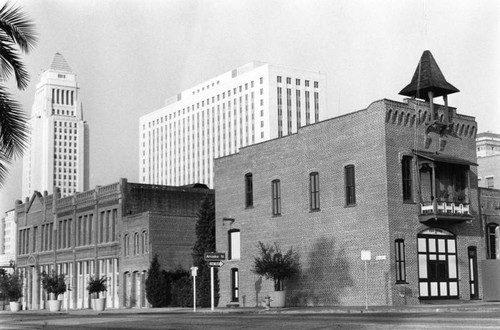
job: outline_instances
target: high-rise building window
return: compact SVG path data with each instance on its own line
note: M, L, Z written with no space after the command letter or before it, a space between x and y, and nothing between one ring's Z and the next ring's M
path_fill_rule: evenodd
M280 83L282 82L282 77L281 76L277 76L277 82Z
M245 176L245 203L246 207L250 207L253 206L253 178L252 173L247 173Z
M405 283L406 281L406 277L405 256L405 247L404 240L402 239L397 239L395 242L395 255L396 277L396 283Z
M313 172L309 174L310 200L310 210L312 211L316 211L320 209L320 201L319 180L319 173L317 172Z
M356 204L355 187L355 169L354 165L347 165L349 166L345 166L344 170L345 178L345 202L346 206L354 205Z
M486 187L489 188L494 188L494 177L490 176L492 177L487 177L485 178L486 182Z
M281 193L280 180L276 179L272 181L272 211L273 215L280 215L281 213Z
M403 156L402 161L402 183L403 201L408 202L413 202L412 185L412 157L410 156Z

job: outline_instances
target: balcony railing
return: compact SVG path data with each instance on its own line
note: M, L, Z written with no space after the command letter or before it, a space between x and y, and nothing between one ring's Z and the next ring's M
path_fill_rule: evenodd
M465 203L443 202L434 200L433 202L420 204L420 220L423 222L433 219L437 220L439 219L443 219L459 221L469 220L472 219L470 211L469 204Z

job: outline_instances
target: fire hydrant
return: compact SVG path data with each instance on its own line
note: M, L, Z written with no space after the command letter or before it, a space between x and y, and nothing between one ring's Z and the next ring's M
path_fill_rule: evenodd
M264 299L265 305L266 310L270 310L271 300L272 302L272 300L270 296L266 296Z

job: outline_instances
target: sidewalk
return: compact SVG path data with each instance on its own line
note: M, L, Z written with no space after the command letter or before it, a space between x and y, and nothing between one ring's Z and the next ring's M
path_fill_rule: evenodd
M272 308L268 311L263 308L253 307L238 307L234 308L220 307L214 309L214 312L209 308L197 308L195 313L212 314L240 314L263 313L275 314L280 313L300 314L325 313L421 313L444 312L500 312L500 302L484 302L480 301L471 303L427 304L400 306L368 306L368 310L363 306L341 306L319 307L296 307ZM102 312L95 312L90 309L69 309L69 315L91 315L148 314L160 314L177 313L189 314L193 313L193 308L171 307L173 308L143 308L121 309L108 309ZM16 313L20 315L54 314L67 314L66 309L56 313L52 313L47 310L25 310ZM5 314L11 314L11 311L0 311L0 315Z

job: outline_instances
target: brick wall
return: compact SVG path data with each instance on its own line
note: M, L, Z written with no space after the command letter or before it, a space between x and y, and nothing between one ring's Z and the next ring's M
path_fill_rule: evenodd
M360 250L371 250L373 258L379 256L378 260L369 262L369 303L377 305L403 304L394 277L394 238L404 238L407 243L408 268L411 296L406 298L406 303L415 302L418 295L418 283L416 261L416 234L427 227L419 222L417 203L407 205L402 202L400 155L422 145L424 140L415 137L415 131L423 136L424 124L410 126L412 115L419 116L415 108L404 103L382 100L371 104L367 109L302 128L297 134L241 149L239 154L216 159L215 176L217 224L217 251L228 251L228 229L241 230L241 260L229 260L220 270L220 305L226 305L231 299L230 269L238 267L240 279L239 304L245 306L256 306L272 288L272 283L266 280L262 281L250 271L259 240L267 243L278 242L284 250L291 246L299 252L303 271L297 279L287 282L287 304L292 305L363 305L365 298L364 264L360 259ZM458 125L459 137L448 138L444 152L475 162L475 123L471 117L455 115L455 119L459 125L469 125L467 132ZM444 226L459 236L459 255L467 259L466 245L477 245L479 252L482 248L479 227L475 222ZM356 206L345 207L344 180L345 165L355 165L356 181ZM318 213L309 211L309 172L319 172L321 209ZM281 216L272 216L271 183L273 179L281 179L282 211ZM246 173L253 173L254 206L245 209L244 178ZM477 212L477 187L471 183L471 208ZM463 280L460 290L464 295L468 292L466 286L467 281ZM223 223L223 217L236 219L233 224ZM435 147L440 140L434 137L431 147ZM461 265L460 274L469 274L465 270ZM406 116L399 116L403 109Z

